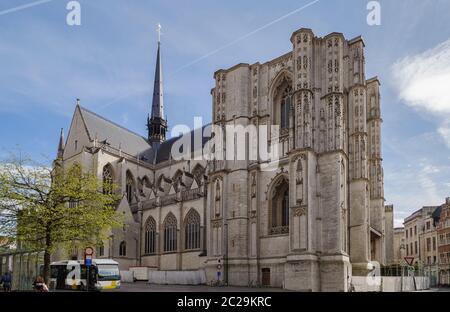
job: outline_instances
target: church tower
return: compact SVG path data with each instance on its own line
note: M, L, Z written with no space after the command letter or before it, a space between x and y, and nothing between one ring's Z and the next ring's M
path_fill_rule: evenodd
M162 71L161 54L160 50L161 46L160 37L161 31L161 27L159 24L157 29L158 35L158 44L156 66L155 73L154 86L152 106L151 116L149 116L147 121L148 135L148 139L152 145L152 146L156 146L165 141L166 137L167 126L167 122L164 117L163 85Z

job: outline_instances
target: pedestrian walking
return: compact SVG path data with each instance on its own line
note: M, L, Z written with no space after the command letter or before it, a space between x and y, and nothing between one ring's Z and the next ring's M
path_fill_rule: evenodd
M3 286L4 293L5 292L9 292L11 291L12 277L11 273L8 270L2 277L1 275L0 284L4 285Z

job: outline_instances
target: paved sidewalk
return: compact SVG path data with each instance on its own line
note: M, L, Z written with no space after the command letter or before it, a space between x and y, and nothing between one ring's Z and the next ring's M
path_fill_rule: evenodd
M138 282L134 283L122 283L121 288L116 290L110 290L113 292L288 292L282 289L276 288L259 288L237 287L221 287L199 286L173 285L151 285L145 282Z

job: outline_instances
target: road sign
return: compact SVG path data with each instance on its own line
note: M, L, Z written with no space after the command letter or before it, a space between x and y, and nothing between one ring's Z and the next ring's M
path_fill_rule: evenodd
M404 260L409 264L407 265L412 266L415 258L413 257L404 257Z
M415 267L413 266L409 266L408 269L408 271L413 272L415 272Z
M91 247L86 247L85 250L85 256L92 256L94 252L94 249Z

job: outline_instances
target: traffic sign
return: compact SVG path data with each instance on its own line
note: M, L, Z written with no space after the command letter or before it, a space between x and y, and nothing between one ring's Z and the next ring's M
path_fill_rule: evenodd
M94 252L94 249L91 247L86 247L85 250L85 255L90 256L92 256Z
M415 258L413 257L404 257L404 260L409 264L407 265L412 266Z

